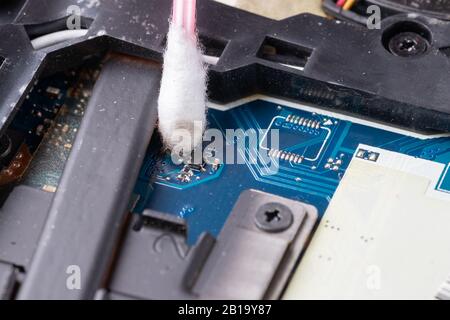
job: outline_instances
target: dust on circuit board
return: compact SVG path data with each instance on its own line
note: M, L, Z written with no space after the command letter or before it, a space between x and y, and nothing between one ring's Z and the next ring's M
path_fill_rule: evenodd
M206 146L202 146L201 151L211 161L207 162L202 159L195 161L194 152L188 158L182 159L176 157L172 158L170 151L166 150L162 143L162 140L159 132L155 132L152 137L147 153L136 184L131 206L131 212L142 212L153 189L153 184L163 184L180 190L193 187L219 177L223 168L222 161L214 157L215 151ZM182 209L181 216L191 213L191 209L187 206Z
M59 73L37 81L13 120L2 139L8 139L9 145L2 159L2 169L0 173L0 185L7 186L18 182L50 192L55 192L65 164L67 160L94 84L99 73L100 65L97 59L88 61L78 69Z
M323 216L337 188L360 144L370 145L431 161L446 164L450 163L450 137L442 137L418 138L415 134L408 135L407 131L389 130L376 124L370 124L334 115L330 115L312 107L297 109L278 103L261 100L257 100L226 111L210 109L208 113L209 126L220 130L231 129L279 129L280 142L278 148L272 148L270 142L265 153L278 162L278 170L275 174L265 175L263 163L226 164L222 165L218 174L210 176L208 180L191 179L183 182L174 180L173 174L170 180L166 180L162 174L152 174L155 163L159 163L166 172L182 171L182 167L171 164L164 155L155 155L150 147L134 191L138 199L133 212L140 213L147 208L179 216L187 219L190 232L189 237L192 244L201 233L207 231L215 235L219 233L241 192L247 189L256 189L314 205ZM357 156L376 161L377 154L363 153ZM445 187L450 179L450 174L443 173L441 185ZM249 156L251 152L248 148L242 151Z
M66 162L68 158L90 97L92 92L93 85L99 73L99 69L85 69L79 73L79 77L75 85L67 90L65 100L57 115L53 121L35 155L25 179L23 183L40 188L46 191L55 192L64 168Z

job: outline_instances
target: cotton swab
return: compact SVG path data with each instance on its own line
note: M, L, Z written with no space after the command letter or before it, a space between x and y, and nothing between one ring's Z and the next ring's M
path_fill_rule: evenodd
M202 53L199 48L196 30L196 0L174 0L172 18L167 39L167 46L164 56L164 65L158 104L159 120L159 128L165 146L177 153L181 151L185 154L189 153L202 142L203 131L206 124L206 71L203 61Z

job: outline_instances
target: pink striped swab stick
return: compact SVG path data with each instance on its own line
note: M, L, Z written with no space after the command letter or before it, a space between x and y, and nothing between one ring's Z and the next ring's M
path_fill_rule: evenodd
M181 28L185 30L188 35L194 36L196 31L196 0L174 0L173 5L173 14L172 23Z

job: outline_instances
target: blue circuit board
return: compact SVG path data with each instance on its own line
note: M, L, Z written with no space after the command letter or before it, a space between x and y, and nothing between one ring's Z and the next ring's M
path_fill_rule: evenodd
M56 192L64 168L83 117L86 106L100 70L101 64L97 58L93 58L86 61L79 68L57 73L51 76L37 80L4 133L5 141L9 144L6 152L1 156L0 186L4 186L1 193L2 196L8 193L9 188L4 187L18 183L41 189L48 192Z
M259 130L270 129L279 129L279 145L273 149L267 135L260 137L259 145L264 145L268 156L276 161L278 170L276 174L267 174L267 164L260 161L247 161L242 164L223 164L219 166L207 165L192 171L188 177L182 174L186 171L183 165L174 164L168 155L160 152L161 148L158 136L154 136L147 153L135 190L138 199L133 212L140 213L147 208L183 217L188 221L189 241L194 242L200 234L206 231L214 235L219 233L241 192L251 188L311 204L323 215L360 143L444 164L446 168L442 174L438 189L450 192L450 173L448 169L450 160L450 137L422 139L396 132L333 117L314 112L301 110L262 100L257 100L226 111L210 109L208 113L209 127L218 129L225 133L227 129ZM251 149L240 145L236 139L224 139L224 144L236 145L237 151L250 156L242 158L250 158Z
M88 61L78 69L59 73L47 78L41 79L36 83L18 112L9 129L24 134L24 140L32 155L31 161L28 165L27 171L21 179L21 183L48 191L55 192L62 174L84 114L85 109L100 68L97 60Z
M256 100L225 111L210 109L208 113L208 127L216 129L224 134L223 145L234 147L234 154L248 160L238 164L217 163L186 167L182 164L174 164L170 156L162 152L163 148L158 134L154 135L148 149L134 192L136 196L132 211L139 214L148 208L182 217L188 221L190 242L194 243L201 233L208 232L217 236L225 222L241 192L248 189L255 189L311 204L317 208L320 215L324 214L352 158L360 143L444 164L445 166L436 189L450 193L450 137L418 138L411 134L396 130L388 130L376 125L366 125L345 117L327 115L319 109L286 106L282 103ZM26 100L9 129L17 140L24 141L34 158L21 182L42 189L55 191L83 114L84 109L99 68L95 61L78 72L62 73L39 81ZM276 174L269 174L267 168L272 166L262 162L259 158L255 162L247 161L255 156L248 144L241 145L239 140L248 139L248 131L275 129L279 131L279 145L274 146L269 134L258 136L258 146L265 146L262 152L276 163ZM242 129L243 136L226 138L226 129ZM43 132L39 133L40 126L44 127Z

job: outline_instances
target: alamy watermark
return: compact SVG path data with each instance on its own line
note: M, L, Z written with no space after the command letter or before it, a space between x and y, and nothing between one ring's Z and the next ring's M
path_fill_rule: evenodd
M174 130L172 135L171 142L174 146L171 150L171 159L174 164L201 164L203 163L212 165L217 164L236 164L259 165L262 169L264 175L272 175L277 173L279 169L279 162L277 158L269 156L270 151L279 149L279 129L227 129L221 130L213 128L207 130L203 132L201 125L194 125L194 131L183 129ZM201 143L196 146L193 144L199 134L202 138Z
M66 288L69 290L81 290L81 270L80 266L76 265L69 265L66 269L66 274L68 275L66 279Z
M368 16L366 24L368 29L371 30L380 30L381 28L381 8L377 5L372 5L368 6L367 11Z
M379 266L375 265L371 265L366 268L366 276L367 274L366 285L368 290L375 291L381 290L381 270Z
M67 20L66 21L66 25L68 30L78 30L82 29L81 20L81 8L76 5L72 5L67 8L66 12L68 16Z

